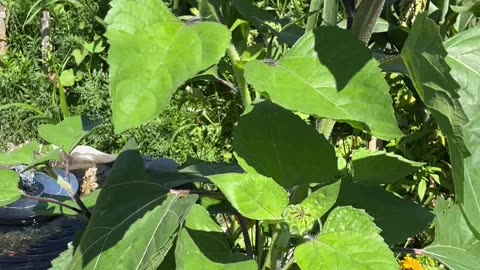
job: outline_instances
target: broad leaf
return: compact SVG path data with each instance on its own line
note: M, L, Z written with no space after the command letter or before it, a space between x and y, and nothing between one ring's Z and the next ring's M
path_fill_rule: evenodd
M225 53L230 41L230 33L225 26L210 22L190 22L184 23L175 18L163 1L153 0L115 0L111 2L112 7L105 20L108 25L106 34L110 44L108 60L110 67L110 92L112 99L113 121L116 134L151 120L158 115L169 101L174 91L187 80L199 72L218 62Z
M296 260L301 270L334 269L347 269L351 270L362 269L381 269L383 270L398 269L398 265L392 252L384 242L382 238L379 234L380 230L376 227L371 218L364 211L348 207L340 207L333 210L327 219L323 230L315 239L296 248L294 254Z
M402 179L407 176L419 170L424 164L424 163L408 160L398 155L384 151L371 151L367 149L359 149L353 153L351 165L353 180L360 183L370 185L390 184Z
M461 210L459 206L450 201L438 198L435 210L436 217L435 224L435 239L433 243L424 249L424 253L434 257L452 270L466 270L477 269L480 265L480 239L473 234L464 218Z
M449 65L452 69L451 73L453 78L459 83L460 87L459 91L460 101L464 110L470 121L463 129L465 141L472 155L464 159L463 166L464 170L458 169L459 173L453 175L458 178L456 181L463 182L463 201L462 201L466 216L476 231L480 232L480 196L477 194L480 189L480 168L479 164L480 152L480 98L478 92L480 88L480 46L480 28L473 28L458 34L444 43L448 53L446 60ZM460 191L456 190L456 194Z
M0 170L0 207L10 204L16 201L21 198L22 192L18 187L19 183L19 175L15 171L9 170Z
M98 198L95 209L75 253L69 269L155 269L161 262L171 246L175 235L183 221L185 216L197 199L196 195L181 197L169 194L169 190L150 177L145 173L143 160L137 151L127 151L120 154Z
M385 190L384 188L375 186L367 186L360 184L342 180L339 196L337 200L337 205L342 206L346 206L350 205L359 209L364 209L370 216L374 217L376 225L382 230L381 234L387 244L392 245L405 241L409 237L411 237L425 230L433 220L434 215L419 205L407 200L402 199Z
M181 231L177 240L175 254L176 269L195 270L211 269L214 270L253 270L258 269L256 262L244 254L238 253L232 253L224 232L221 227L212 220L207 210L199 205L194 205L186 218L185 227Z
M231 173L211 176L207 177L221 190L233 207L237 209L239 213L248 218L258 220L280 220L283 210L288 204L288 193L272 179L259 174L241 174Z
M352 36L350 32L336 27L320 27L311 32L306 33L280 61L250 61L245 66L245 77L247 82L273 102L291 110L348 123L356 128L362 129L380 138L388 140L402 136L395 119L388 85L385 81L376 61L372 57L370 50L361 42Z
M313 226L318 220L321 217L334 205L339 193L340 185L340 180L334 183L320 188L312 193L299 204L288 205L285 209L282 214L285 223L288 225L290 233L294 235L304 235L312 230Z
M39 134L42 138L48 142L58 146L65 152L69 154L81 140L85 136L95 127L96 123L93 123L86 118L81 116L72 116L65 119L56 125L48 124L39 125L38 130Z
M74 250L73 242L69 242L67 246L67 250L66 250L62 252L53 260L51 262L52 267L48 270L63 270L68 269L68 267L71 261L73 256Z
M234 141L233 146L236 154L259 173L271 177L278 183L286 188L302 184L325 182L331 181L338 172L336 166L337 161L334 148L326 139L313 128L309 126L295 114L268 101L261 101L253 104L241 117L238 125L234 133Z
M38 142L34 141L29 143L28 143L17 149L11 152L5 153L0 154L0 165L11 166L23 164L29 164L34 158L36 152L39 151L39 146Z
M416 19L411 32L402 50L401 54L415 88L423 102L430 111L444 134L446 135L449 147L453 173L455 192L459 202L462 202L464 197L463 164L463 160L469 153L464 141L462 127L469 121L460 104L458 91L459 86L450 73L450 69L445 61L447 53L443 46L438 27L433 21L427 18L427 14L420 14Z

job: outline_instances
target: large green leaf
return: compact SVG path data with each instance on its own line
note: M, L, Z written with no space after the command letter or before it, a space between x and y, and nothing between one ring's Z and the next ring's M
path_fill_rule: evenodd
M15 171L9 170L0 170L0 207L6 205L10 204L14 202L20 198L22 193L18 187L19 181L19 175Z
M181 197L169 193L169 189L164 187L145 173L143 160L137 151L130 150L120 154L98 198L95 209L75 253L69 269L155 269L159 265L170 248L174 238L186 215L197 199L196 195Z
M357 270L380 269L385 270L398 269L398 265L392 252L384 242L382 238L379 234L380 230L376 227L371 218L363 211L348 206L334 209L330 214L325 223L324 229L315 239L296 248L294 254L296 260L301 270L342 269Z
M234 142L233 146L236 154L259 173L271 177L278 183L286 188L301 184L306 184L314 182L327 182L333 180L338 171L336 167L337 161L334 148L324 137L293 113L268 101L260 101L247 108L246 112L241 117L238 125L234 133Z
M427 18L427 13L417 16L411 32L402 50L401 54L415 88L423 102L430 111L438 124L443 133L447 136L453 172L453 177L456 196L461 203L464 197L463 164L463 160L469 153L464 141L462 127L469 121L465 114L459 101L458 84L450 74L450 69L445 61L447 53L443 46L438 27L433 21Z
M376 186L368 186L343 180L337 201L337 205L342 206L346 206L350 205L359 209L364 209L370 216L374 217L376 225L382 229L381 235L389 245L397 244L425 230L433 220L434 215L419 205L407 200L402 199L385 190L384 188Z
M351 166L353 179L355 181L364 184L372 185L389 184L400 180L414 172L418 171L424 164L424 163L408 160L398 155L384 151L373 151L366 149L359 149L353 153Z
M451 68L451 75L460 85L459 93L462 106L470 121L463 129L465 141L472 155L464 159L463 170L459 169L457 173L453 176L460 178L458 181L464 182L463 191L463 201L462 201L466 216L475 230L480 232L480 196L478 193L480 189L480 168L479 164L480 154L480 98L479 94L480 84L480 46L480 28L477 27L460 33L444 43L448 53L446 60ZM457 171L457 167L453 169Z
M116 134L142 124L156 117L163 109L173 93L179 86L199 72L218 62L228 48L230 40L230 33L225 26L211 22L190 22L184 23L173 16L163 1L153 0L115 0L111 2L112 7L105 20L108 24L107 35L110 45L108 60L110 67L110 91L112 99L113 120Z
M185 226L180 233L176 243L175 257L176 267L177 270L202 270L206 269L217 270L253 270L258 269L256 262L244 254L238 253L232 253L229 244L221 227L212 220L207 210L199 205L194 205L186 218Z
M395 119L388 85L385 81L376 61L372 57L371 51L361 42L352 36L350 32L336 27L320 27L311 32L307 32L280 61L250 61L245 66L245 77L248 83L252 84L256 90L262 93L270 100L288 109L322 117L330 118L342 122L347 122L357 128L362 129L380 138L388 140L402 136Z
M454 202L438 198L435 210L436 217L435 224L435 239L433 243L424 249L424 253L434 257L444 264L451 270L465 270L480 269L480 239L476 237L465 220L459 205L452 203Z
M65 119L56 125L48 124L39 125L38 130L39 134L42 138L48 142L58 146L64 151L68 154L71 152L80 141L85 136L95 127L96 123L93 123L86 118L81 116L72 116Z
M208 177L223 193L231 204L237 209L239 213L248 218L258 220L280 220L283 210L288 204L288 193L272 179L259 174L250 173L246 174L229 173L229 174L214 175Z
M22 164L29 164L34 158L36 152L39 151L39 146L38 142L34 141L29 143L28 143L17 149L11 152L5 153L0 154L0 165L10 166Z

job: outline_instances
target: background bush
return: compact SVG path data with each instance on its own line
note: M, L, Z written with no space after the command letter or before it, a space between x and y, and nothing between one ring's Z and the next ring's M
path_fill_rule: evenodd
M40 21L43 10L48 10L52 18L50 34L53 47L52 55L60 74L62 70L72 69L77 77L75 85L65 88L71 114L76 115L81 114L86 115L93 120L101 120L103 124L83 142L106 152L118 152L130 138L135 137L143 154L152 157L169 157L181 162L189 156L205 160L218 161L227 161L231 159L230 148L231 128L239 113L233 101L237 98L235 94L219 86L190 88L186 85L184 90L178 91L168 109L154 120L149 123L120 135L113 134L108 86L108 66L106 62L107 49L88 55L78 64L72 56L74 50L84 51L85 45L100 41L102 46L108 46L102 36L105 29L101 22L109 8L108 1L83 0L74 5L72 1L5 0L0 2L8 9L7 34L8 52L2 59L3 66L0 70L0 105L19 102L30 104L53 116L57 108L51 104L54 87L43 68L40 33ZM29 140L37 139L36 127L42 120L24 121L34 114L26 110L12 108L0 111L0 149L5 150L12 145L17 145ZM216 91L208 90L216 87Z

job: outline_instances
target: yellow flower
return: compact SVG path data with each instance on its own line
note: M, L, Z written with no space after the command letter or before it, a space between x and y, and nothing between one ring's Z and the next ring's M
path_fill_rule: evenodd
M424 269L420 264L418 260L407 255L404 259L401 264L402 268L402 270L424 270Z

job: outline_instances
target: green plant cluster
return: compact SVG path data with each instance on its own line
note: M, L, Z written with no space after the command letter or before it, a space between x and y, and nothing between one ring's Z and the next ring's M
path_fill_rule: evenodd
M119 135L114 134L111 118L108 66L106 59L108 45L103 35L105 28L103 20L108 10L108 1L29 1L2 1L8 12L7 23L8 47L7 54L1 59L3 67L0 71L0 106L6 106L1 110L0 127L0 149L5 150L25 142L39 139L35 130L38 125L49 121L62 119L56 85L51 76L57 76L65 89L66 101L69 113L73 115L84 115L94 121L102 121L102 125L94 131L85 143L107 152L117 153L129 139L136 138L143 154L152 157L168 156L180 162L184 161L190 156L198 159L224 161L231 160L231 148L229 140L231 132L231 126L239 113L235 113L234 93L224 91L209 91L206 84L186 87L197 94L193 96L186 90L177 94L169 108L161 115L148 123L129 132ZM51 57L42 57L40 32L39 28L42 11L49 11L51 16L50 35L52 45ZM7 106L13 103L19 103L31 105L44 113L47 118L40 117L30 110ZM55 67L59 74L54 74Z
M87 220L86 228L69 249L51 263L56 269L94 269L115 267L121 269L387 269L398 269L402 254L416 254L427 269L472 270L480 267L480 201L477 195L480 185L478 129L480 70L478 3L438 1L361 1L313 0L302 6L299 1L172 1L168 7L162 0L113 0L105 20L106 30L103 37L94 38L89 54L104 46L107 53L111 132L117 136L134 136L139 145L127 143L120 153L101 190L83 199L75 195L65 202L40 200L39 213L76 215ZM53 177L52 166L82 141L105 144L109 138L95 138L97 130L78 111L69 112L59 90L61 116L57 122L38 125L38 134L48 145L32 142L13 152L0 155L0 165L26 164L31 168L45 171ZM137 148L152 148L150 139L135 131L145 127L150 136L161 136L165 123L174 133L169 143L182 151L182 141L175 139L192 126L186 135L195 155L176 169L157 163L148 167ZM25 196L18 188L18 174L9 170L0 170L0 203L7 204ZM62 69L58 90L77 79L78 70ZM151 122L164 123L148 128ZM230 163L208 162L221 159ZM196 115L195 120L184 116Z

